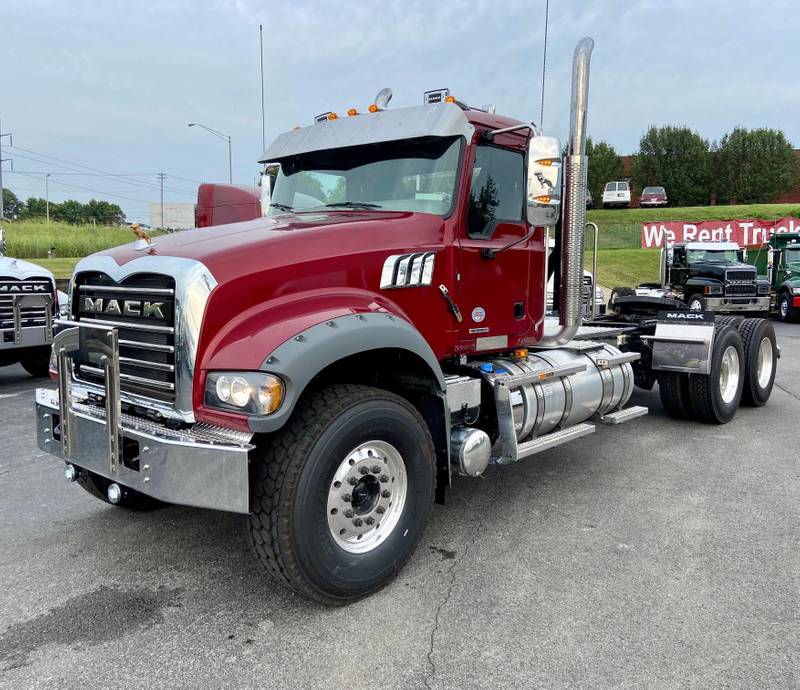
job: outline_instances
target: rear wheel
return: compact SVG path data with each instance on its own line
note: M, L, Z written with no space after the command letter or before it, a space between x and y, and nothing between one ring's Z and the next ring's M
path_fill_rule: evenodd
M691 399L689 389L689 375L685 373L671 372L661 373L658 379L660 399L665 410L673 419L690 419L692 415Z
M636 294L635 290L629 287L621 287L619 286L612 289L608 304L608 309L613 310L617 298L620 297L635 296Z
M711 357L711 366L709 375L693 374L689 375L689 390L693 414L696 419L710 423L723 424L729 422L735 414L741 399L744 382L744 355L741 337L733 326L723 326L716 331Z
M774 329L771 323L763 319L746 319L740 324L739 331L743 346L743 359L745 366L745 381L742 397L742 404L754 406L762 406L768 401L773 387L777 366L778 353Z
M287 427L269 439L256 464L252 485L249 537L251 545L264 567L275 579L299 593L323 603L341 605L366 596L388 583L411 555L421 537L432 508L436 476L433 443L426 424L414 407L401 397L379 389L352 385L341 385L324 388L302 400Z

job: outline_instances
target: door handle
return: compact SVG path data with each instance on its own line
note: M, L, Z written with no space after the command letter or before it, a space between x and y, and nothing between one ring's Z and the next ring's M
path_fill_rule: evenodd
M463 319L459 308L453 301L450 296L449 292L445 285L439 284L439 289L444 298L447 302L450 310L458 322L461 323Z

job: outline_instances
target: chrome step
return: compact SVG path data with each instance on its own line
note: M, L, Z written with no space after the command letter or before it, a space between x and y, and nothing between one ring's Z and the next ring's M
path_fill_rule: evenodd
M594 418L594 421L606 425L616 425L624 423L636 418L646 415L649 411L647 407L643 406L631 406L631 407L608 414Z
M519 444L517 450L517 460L521 459L586 436L594 433L596 428L593 424L583 423L555 432L549 433L530 441Z

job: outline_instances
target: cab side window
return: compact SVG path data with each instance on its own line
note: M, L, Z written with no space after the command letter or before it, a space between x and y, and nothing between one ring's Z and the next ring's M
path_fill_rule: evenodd
M467 228L469 237L486 239L490 238L498 221L518 222L522 220L525 191L524 157L522 152L486 145L478 145L470 187Z

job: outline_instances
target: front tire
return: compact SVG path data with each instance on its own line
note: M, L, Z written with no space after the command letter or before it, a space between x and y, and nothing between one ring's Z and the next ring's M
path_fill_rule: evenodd
M687 306L690 311L698 311L702 312L705 311L706 303L704 297L698 293L699 294L693 294L687 301Z
M342 605L369 595L387 584L403 566L419 542L432 509L436 475L434 445L426 424L415 408L403 398L383 390L357 385L335 385L318 390L301 401L286 428L268 439L254 467L248 535L253 550L269 574L293 591L325 604Z
M38 378L49 377L50 348L46 348L46 351L25 357L20 363L27 373L34 377Z
M800 310L793 306L793 301L792 296L786 289L779 295L778 306L778 313L779 317L782 322L794 322L798 321L798 313Z
M693 413L698 420L717 424L725 424L733 418L740 403L745 377L744 353L741 339L737 331L733 326L726 325L716 330L711 358L711 369L709 375L689 374L689 389Z

